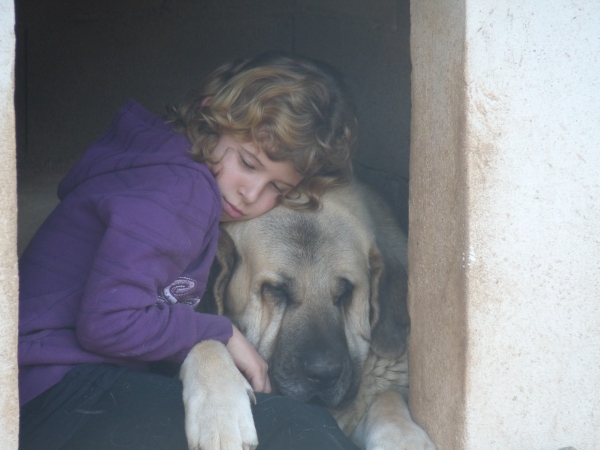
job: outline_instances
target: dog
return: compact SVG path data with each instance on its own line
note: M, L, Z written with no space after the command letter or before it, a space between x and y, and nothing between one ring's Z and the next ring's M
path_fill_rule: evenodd
M232 320L267 362L274 391L290 397L323 405L333 414L342 430L362 448L368 450L434 450L435 446L424 430L412 420L407 406L408 384L407 345L410 324L407 308L407 240L383 201L363 185L356 182L329 191L322 197L322 208L314 212L299 212L281 206L251 221L224 224L216 260L214 282L208 303ZM207 340L196 345L189 354L180 370L186 414L186 431L191 449L253 448L257 443L250 406L253 396L251 387L237 369L222 343Z

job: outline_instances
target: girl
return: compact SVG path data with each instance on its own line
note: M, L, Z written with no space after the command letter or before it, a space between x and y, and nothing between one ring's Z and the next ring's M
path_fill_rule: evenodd
M59 204L34 237L20 260L19 384L21 404L21 449L103 449L115 447L170 449L186 448L180 381L149 371L149 363L159 361L181 363L191 348L204 339L222 341L256 392L271 392L266 363L227 318L194 312L202 295L217 245L219 221L252 220L280 203L296 209L317 209L320 195L328 186L344 182L349 177L355 119L339 81L330 71L305 58L274 52L225 65L208 76L196 91L162 121L131 100L120 109L108 131L95 142L58 186ZM306 430L320 413L305 405L288 405L289 399L269 398L269 408L253 407L261 449L272 448L352 448L328 415L317 423L326 433L304 441L305 445L277 440ZM290 417L275 424L269 411L278 403Z

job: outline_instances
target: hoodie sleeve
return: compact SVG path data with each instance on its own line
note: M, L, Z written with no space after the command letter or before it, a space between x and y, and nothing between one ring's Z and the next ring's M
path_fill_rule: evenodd
M79 343L85 350L104 355L150 361L166 359L182 361L193 346L202 340L213 339L226 343L232 334L232 324L226 317L196 313L191 304L162 302L158 294L185 273L186 280L195 283L195 292L199 298L205 289L209 270L216 250L220 205L215 195L205 182L196 178L170 177L168 184L155 182L141 189L113 195L102 200L97 207L98 214L107 227L90 272L76 321L76 332Z

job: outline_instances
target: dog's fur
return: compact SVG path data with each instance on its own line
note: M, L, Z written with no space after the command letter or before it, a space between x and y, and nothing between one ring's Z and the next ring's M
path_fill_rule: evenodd
M333 413L342 429L360 446L368 450L405 449L435 449L434 445L425 432L412 421L406 403L408 384L406 348L409 326L407 309L406 238L396 224L388 208L362 185L354 184L330 191L324 196L322 209L311 213L294 211L279 207L255 220L225 225L217 256L219 268L212 292L217 312L229 316L269 364L269 373L275 392L324 405ZM186 409L186 426L190 448L202 450L252 448L257 443L250 410L251 389L246 380L240 375L221 343L203 342L196 346L185 361L181 371Z

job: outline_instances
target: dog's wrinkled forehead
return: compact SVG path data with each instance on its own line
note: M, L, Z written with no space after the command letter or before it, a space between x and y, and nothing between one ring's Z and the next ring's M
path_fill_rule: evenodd
M269 213L250 221L227 228L235 242L243 264L248 263L255 266L251 271L256 272L273 270L282 274L286 272L291 276L295 276L298 270L320 270L328 272L353 272L363 270L365 265L358 263L357 259L364 259L368 252L363 249L367 243L356 224L337 219L333 221L331 216L320 212L302 212L290 210L286 208L276 208Z
M309 218L299 215L295 216L289 216L289 220L275 222L271 223L270 229L265 230L267 233L266 239L272 238L276 236L283 238L278 246L274 250L278 252L284 251L290 259L294 259L296 264L313 262L319 255L320 251L325 244L326 236L325 229L319 222L312 220L306 220ZM282 243L284 248L279 247Z
M282 215L281 220L268 221L267 226L261 228L262 239L266 244L266 250L273 256L284 254L289 263L295 266L302 265L313 265L336 258L346 259L352 256L356 255L357 243L356 233L349 224L328 222L327 217L304 212L291 211L287 214Z

